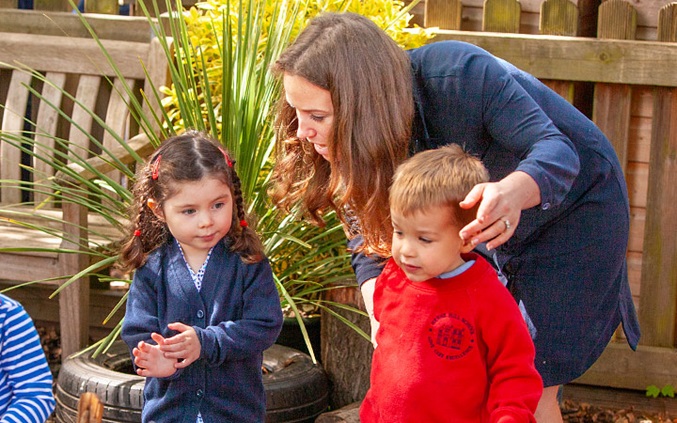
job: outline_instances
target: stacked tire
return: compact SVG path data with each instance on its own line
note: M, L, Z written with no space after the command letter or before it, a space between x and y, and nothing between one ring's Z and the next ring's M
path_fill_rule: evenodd
M60 423L76 423L78 399L83 392L94 392L104 404L103 423L141 422L141 411L143 404L143 390L145 379L133 373L133 367L127 346L121 341L116 341L106 353L93 358L91 352L69 357L63 362L59 374L55 394L57 404L55 412L56 421ZM266 423L313 422L318 415L326 411L328 404L329 385L326 374L321 367L313 364L309 356L297 350L276 344L264 352L264 373L263 378L267 401Z

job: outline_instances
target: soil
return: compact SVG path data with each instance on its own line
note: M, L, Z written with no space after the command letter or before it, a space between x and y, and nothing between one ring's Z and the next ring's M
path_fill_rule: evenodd
M575 423L677 423L677 416L668 416L661 413L652 413L631 409L613 409L600 407L589 403L565 400L561 406L564 422Z
M625 409L618 409L600 406L582 401L564 400L561 405L563 418L565 423L677 423L677 415L668 416L662 413L643 411L631 408ZM56 327L50 327L38 326L37 328L46 357L56 383L61 362L61 350L59 336ZM54 420L50 419L45 423L54 423Z
M61 363L61 352L60 339L56 327L52 326L47 326L47 327L38 325L36 328L40 337L42 346L54 379L56 381Z

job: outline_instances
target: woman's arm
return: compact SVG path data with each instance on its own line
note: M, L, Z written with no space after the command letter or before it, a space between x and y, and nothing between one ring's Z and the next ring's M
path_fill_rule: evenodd
M575 145L554 122L564 119L579 119L569 110L561 110L555 94L526 73L478 48L464 43L449 43L434 47L420 59L426 84L422 96L428 126L432 137L451 137L450 142L458 143L481 157L494 182L477 186L460 205L469 208L479 203L477 219L461 230L461 237L476 243L488 242L487 248L492 249L506 242L514 233L520 221L522 211L540 205L543 210L556 207L564 201L580 170L580 160Z
M371 278L361 284L360 288L361 292L365 305L366 310L370 319L371 337L371 341L375 349L377 347L377 343L375 337L377 332L380 325L379 321L375 319L374 310L374 297L376 278Z

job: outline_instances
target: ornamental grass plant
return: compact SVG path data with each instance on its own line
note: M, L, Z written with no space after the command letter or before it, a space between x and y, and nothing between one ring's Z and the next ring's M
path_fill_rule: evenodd
M299 209L287 214L272 206L266 192L274 155L274 108L280 95L280 81L269 72L270 66L311 17L324 11L349 11L366 15L383 28L404 48L420 46L432 38L432 32L419 28L409 28L411 3L408 7L396 0L208 0L197 3L187 11L180 12L180 2L166 7L176 11L158 20L152 17L158 15L157 4L152 11L141 0L140 5L170 62L171 86L155 87L141 95L163 102L162 116L144 114L133 86L122 87L130 99L127 105L137 126L153 146L157 146L167 137L191 129L203 130L229 149L235 158L248 211L257 218L256 228L261 237L277 283L282 308L288 316L296 317L314 358L301 317L324 310L335 316L368 339L367 335L335 310L341 308L360 312L345 305L325 301L322 294L329 289L351 283L352 275L342 226L334 213L328 210L324 217L326 225L320 228L307 223ZM66 280L59 289L86 276L98 281L131 283L131 275L112 276L109 270L118 260L116 246L125 232L126 214L132 198L130 188L135 177L134 169L117 162L108 149L92 136L92 151L82 151L71 147L67 139L53 139L57 148L73 163L70 167L55 159L47 164L62 174L77 178L72 165L87 166L87 159L93 150L111 162L122 177L122 182L105 174L96 172L81 183L82 188L71 189L39 174L35 165L27 166L31 182L11 181L31 193L50 193L48 202L76 201L90 212L99 214L115 229L116 234L100 245L84 246L92 264L75 275L62 275L57 279ZM2 141L20 146L33 164L44 159L34 135L35 129L27 119L27 130L21 135L0 134ZM109 335L92 346L102 351L118 337L121 321ZM129 141L105 125L102 129L123 146ZM19 217L13 223L23 227L33 219ZM81 20L96 40L96 35L87 22L86 15L81 15ZM48 235L59 236L51 227L38 227ZM108 320L124 305L124 297L110 313ZM117 68L105 51L103 44L99 43L112 68ZM82 107L97 120L96 111ZM36 214L44 204L33 204ZM145 158L137 157L138 164Z

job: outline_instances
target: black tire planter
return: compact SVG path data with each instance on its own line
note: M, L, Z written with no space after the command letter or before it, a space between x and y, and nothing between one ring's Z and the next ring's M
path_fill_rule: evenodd
M299 324L295 317L285 317L283 321L281 332L276 341L277 344L296 349L304 353L309 354L308 348L305 341ZM315 357L319 362L321 355L321 317L319 315L308 318L302 318L311 343Z
M141 411L143 404L143 390L146 379L133 373L132 362L126 345L121 341L116 341L106 354L102 354L95 358L89 353L67 358L62 364L58 377L55 394L57 404L55 412L56 421L60 423L76 423L78 399L83 392L93 392L98 396L104 405L103 423L141 422ZM313 364L309 356L297 350L276 344L264 352L264 373L263 378L267 401L266 423L312 423L316 417L327 409L329 389L328 380L322 368Z

